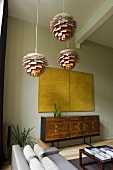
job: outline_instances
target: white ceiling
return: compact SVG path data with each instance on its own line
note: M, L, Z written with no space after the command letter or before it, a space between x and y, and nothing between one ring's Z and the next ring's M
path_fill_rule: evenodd
M56 14L63 12L63 8L64 8L64 12L69 12L74 18L77 22L78 28L77 26L77 31L75 35L75 39L76 47L80 48L80 45L83 41L87 39L94 42L113 48L113 0L25 0L9 0L9 16L11 16L30 22L36 23L37 12L37 1L38 1L38 23L43 26L48 27L50 22Z

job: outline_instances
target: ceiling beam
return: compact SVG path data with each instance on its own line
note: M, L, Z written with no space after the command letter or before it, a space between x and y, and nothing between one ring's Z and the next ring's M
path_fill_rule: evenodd
M98 28L113 14L113 0L107 0L99 9L90 19L84 27L77 33L76 32L75 38L76 48L80 48L80 44L86 39Z

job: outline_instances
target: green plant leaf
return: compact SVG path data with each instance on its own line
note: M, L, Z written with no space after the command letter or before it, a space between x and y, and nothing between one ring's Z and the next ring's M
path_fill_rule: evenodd
M13 124L12 126L11 135L12 133L11 137L13 141L13 144L18 144L22 147L23 147L28 144L31 145L32 148L33 144L37 143L35 138L34 138L31 136L30 135L31 130L32 131L34 127L30 128L29 127L26 131L25 127L24 130L20 132L18 124L16 128L15 128Z

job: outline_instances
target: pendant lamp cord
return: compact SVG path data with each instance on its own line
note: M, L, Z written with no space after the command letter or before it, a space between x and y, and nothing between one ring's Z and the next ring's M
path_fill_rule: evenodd
M63 1L63 14L64 12L64 0Z
M67 41L67 47L69 50L69 41Z
M37 44L38 32L38 1L40 0L37 0L37 15L36 28L36 40L35 53L37 53L37 52L38 46L37 48L38 44L37 46L38 42Z

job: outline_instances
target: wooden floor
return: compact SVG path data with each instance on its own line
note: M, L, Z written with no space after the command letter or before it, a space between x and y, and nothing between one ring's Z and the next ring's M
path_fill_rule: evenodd
M78 145L69 147L61 148L60 150L60 154L68 160L70 160L75 159L79 157L79 149L81 149L85 147L86 146L88 146L84 144L82 145ZM93 146L105 145L109 145L109 146L113 147L113 137L112 139L108 139L103 141L95 142L92 143Z
M83 147L88 146L84 144L82 145L78 145L69 147L61 148L60 147L60 152L59 153L68 160L74 159L79 157L79 149L81 148L85 148ZM113 138L111 139L110 139L103 141L95 142L91 144L94 146L104 145L108 145L112 147L113 147ZM1 170L11 170L11 166L8 162L5 166L3 166Z

